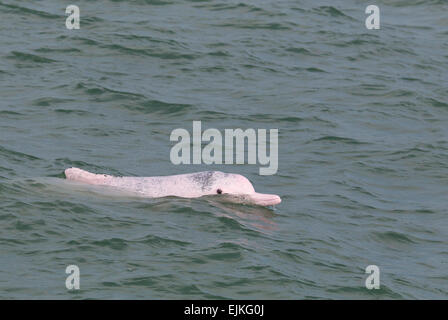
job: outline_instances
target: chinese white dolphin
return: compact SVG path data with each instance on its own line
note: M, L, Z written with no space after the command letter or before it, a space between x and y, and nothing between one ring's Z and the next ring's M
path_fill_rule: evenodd
M237 174L233 174L216 171L208 171L188 174L184 174L168 176L142 177L118 177L102 174L96 174L77 168L70 168L65 170L65 175L67 179L93 185L107 186L116 189L134 193L140 196L151 198L174 196L186 198L195 198L207 195L215 195L220 196L224 199L232 202L268 206L279 204L282 200L278 195L257 193L249 180L244 176Z

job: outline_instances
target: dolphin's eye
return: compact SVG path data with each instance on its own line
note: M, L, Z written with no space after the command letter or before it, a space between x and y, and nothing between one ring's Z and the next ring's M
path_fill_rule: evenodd
M217 194L222 194L222 190L221 189L217 189Z

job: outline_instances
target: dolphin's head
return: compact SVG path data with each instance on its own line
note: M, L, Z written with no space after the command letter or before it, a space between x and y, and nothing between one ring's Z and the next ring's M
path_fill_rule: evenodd
M211 182L207 188L207 194L211 195L214 194L232 202L269 206L278 204L281 202L281 198L277 195L273 194L269 194L257 193L249 180L244 176L237 174L232 174L215 171L214 170Z

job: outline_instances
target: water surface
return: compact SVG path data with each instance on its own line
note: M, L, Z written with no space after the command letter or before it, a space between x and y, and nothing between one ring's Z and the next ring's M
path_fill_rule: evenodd
M54 0L42 2L0 0L0 298L22 299L187 299L191 298L274 299L447 299L448 223L447 213L448 187L448 5L446 1L375 1L381 10L381 30L365 29L365 1L151 1L77 1L81 14L81 30L65 29L65 4ZM65 183L62 173L69 166L115 175L152 176L215 170L245 174L259 192L279 194L284 201L274 209L218 203L212 199L141 199L104 194ZM192 120L201 120L203 128L279 128L279 169L275 176L259 176L259 165L173 165L169 160L171 131L179 127L191 131ZM366 266L373 264L381 269L381 290L367 290L364 285ZM65 268L75 263L81 270L81 291L67 291Z

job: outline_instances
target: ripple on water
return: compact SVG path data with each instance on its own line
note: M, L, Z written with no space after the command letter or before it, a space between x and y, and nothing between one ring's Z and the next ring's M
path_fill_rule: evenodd
M36 55L28 53L16 51L12 51L10 55L7 56L8 59L14 60L18 62L28 62L30 66L35 66L33 65L52 63L58 61L49 58L43 57L45 56Z

